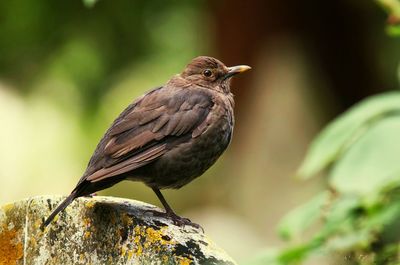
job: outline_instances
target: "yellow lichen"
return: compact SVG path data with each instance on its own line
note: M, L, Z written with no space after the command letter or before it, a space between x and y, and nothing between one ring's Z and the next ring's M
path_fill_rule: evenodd
M129 261L132 257L134 253L133 251L129 250L128 253L128 259Z
M146 229L147 238L146 239L152 243L159 241L163 241L162 236L163 236L160 232L159 230L154 230L154 229L150 227Z
M89 238L91 234L89 231L86 231L84 234L85 239Z
M125 256L126 252L127 252L127 248L124 246L122 246L121 249L121 256Z
M165 229L163 228L159 230L151 227L141 226L134 226L134 235L132 239L135 244L135 248L134 253L137 257L145 253L159 253L165 250L165 246L175 244L175 242L171 240L167 240L163 238L165 234Z
M186 257L179 257L181 256L177 257L179 264L180 265L189 265L193 263L193 260L190 259Z
M34 227L37 229L41 226L42 222L42 220L41 219L37 219L34 223Z
M176 243L171 240L166 240L162 237L165 236L165 232L164 234L165 229L156 230L150 227L146 229L146 240L148 241L152 244L157 243L161 245L168 245L174 244Z
M142 255L143 251L143 250L142 246L139 245L136 250L135 252L137 256L138 256Z
M20 260L23 256L23 246L22 242L19 241L17 237L18 235L17 231L13 229L9 230L5 227L3 227L2 232L0 235L0 264L11 264L9 265L17 264L18 260Z
M91 224L91 219L86 217L87 218L83 218L83 222L85 226L90 226Z
M59 215L56 215L53 220L53 222L57 222L59 219Z
M85 206L88 208L92 208L96 203L96 201L94 200L89 200L85 202Z
M163 255L162 258L162 260L164 264L167 263L167 262L169 258L167 255Z
M33 236L29 238L29 246L32 248L36 248L37 244L37 241L35 237Z

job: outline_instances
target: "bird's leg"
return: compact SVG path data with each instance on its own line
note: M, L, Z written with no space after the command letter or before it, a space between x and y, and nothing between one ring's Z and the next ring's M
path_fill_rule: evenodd
M166 212L164 213L170 218L171 218L175 225L182 226L189 225L200 229L203 230L201 226L197 224L190 221L190 219L181 217L176 214L169 205L162 194L159 189L155 188L152 188L155 193L165 209Z
M152 188L155 193L156 194L158 198L161 202L166 211L166 214L169 215L173 216L177 216L167 202L159 189L153 188Z

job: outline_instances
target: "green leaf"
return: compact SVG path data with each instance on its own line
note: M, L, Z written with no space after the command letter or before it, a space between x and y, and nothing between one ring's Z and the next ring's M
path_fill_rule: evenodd
M354 193L362 195L372 194L377 194L389 183L400 178L400 143L399 139L400 135L400 115L398 116L388 117L377 122L370 128L354 143L351 146L335 164L331 174L330 183L337 191L344 193Z
M331 203L330 207L326 209L325 222L324 226L316 237L319 238L327 238L331 235L335 233L346 231L351 227L355 217L353 213L355 209L359 208L361 203L359 196L349 195L342 195Z
M370 126L381 117L390 113L395 112L400 110L400 92L390 92L368 98L359 103L350 110L339 117L322 131L311 145L305 160L299 170L298 175L302 178L308 178L319 172L329 166L332 162L336 161L345 150L359 137L363 134L364 130Z
M374 237L370 232L371 231L364 230L360 230L362 231L352 231L352 233L347 233L349 234L335 236L331 238L324 244L324 248L329 251L349 251L354 250L360 248L364 248L368 246L370 244Z
M392 231L389 237L395 237L398 241L397 237L398 233L393 234L393 231L398 230L398 222L400 214L400 206L397 202L390 205L383 205L367 215L363 216L359 215L356 218L360 221L356 224L354 223L347 227L343 226L343 222L339 222L342 224L340 228L336 230L323 246L329 251L349 251L368 247L376 238L376 234L379 233L381 240L385 228L389 227L388 231Z
M84 5L88 8L92 8L97 2L99 0L83 0Z
M322 207L326 204L329 198L329 192L325 191L326 192L321 193L316 196L311 200L305 204L300 206L289 213L283 218L278 228L279 233L283 238L288 239L292 239L293 237L297 237L306 229L320 218L321 218L321 211Z
M400 25L388 25L386 28L386 32L389 36L394 37L399 37L400 35Z
M390 205L386 205L379 210L364 220L363 224L362 224L365 229L367 229L381 232L381 231L384 227L389 226L394 223L398 221L400 216L400 205L398 201L394 201Z
M322 242L318 240L313 240L309 242L308 243L289 248L281 252L277 259L280 263L281 264L293 264L293 263L297 264L307 258L311 253L317 249L322 246Z
M327 205L327 201L332 196L327 192L320 194L308 203L298 208L288 215L285 219L288 218L287 223L283 222L284 226L294 229L290 225L291 220L298 220L294 222L295 231L297 233L301 232L300 226L304 229L310 225L314 221L324 215L325 222L324 225L314 237L303 244L288 248L282 251L279 255L278 260L283 264L293 264L293 262L301 262L309 256L318 252L328 250L325 245L328 239L337 234L352 231L355 216L351 213L360 206L360 201L358 197L354 196L342 196L333 201L330 206L326 208L327 213L323 215L321 207ZM308 218L310 219L309 223L304 226L304 222L308 222L303 218ZM303 225L296 225L298 222ZM296 217L296 211L298 211L298 215ZM290 229L289 232L294 233ZM303 220L303 223L298 221ZM320 207L316 207L318 204Z
M378 4L382 6L382 7L388 14L388 20L387 18L388 25L386 29L387 34L393 36L400 36L400 26L398 22L398 21L400 17L400 1L398 0L375 0Z

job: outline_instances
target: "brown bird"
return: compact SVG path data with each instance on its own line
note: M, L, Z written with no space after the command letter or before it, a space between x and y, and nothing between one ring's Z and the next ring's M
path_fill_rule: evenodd
M214 164L230 143L234 124L234 103L233 96L230 90L230 81L232 76L251 69L249 66L243 65L228 67L218 60L211 57L201 56L192 60L186 67L182 73L174 76L163 86L154 89L137 99L124 110L109 128L97 146L85 172L72 192L51 214L43 223L42 228L48 225L59 212L63 210L77 197L84 196L109 187L125 179L143 182L153 190L165 208L166 214L177 225L193 224L188 219L180 217L175 214L162 195L160 189L171 188L178 189L204 173L210 166Z

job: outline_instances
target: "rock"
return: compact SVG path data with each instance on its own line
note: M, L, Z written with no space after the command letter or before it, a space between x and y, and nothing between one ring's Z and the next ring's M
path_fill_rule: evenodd
M180 227L173 224L170 220L157 215L153 215L151 211L163 211L157 207L137 201L110 197L97 196L90 198L78 198L64 211L60 213L50 225L43 231L39 228L42 222L59 203L64 197L46 196L39 196L5 205L0 208L0 264L182 264L236 264L233 260L222 250L215 245L201 230L190 226Z

